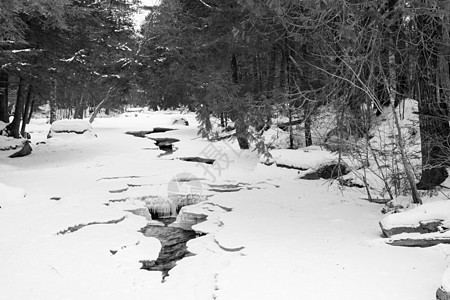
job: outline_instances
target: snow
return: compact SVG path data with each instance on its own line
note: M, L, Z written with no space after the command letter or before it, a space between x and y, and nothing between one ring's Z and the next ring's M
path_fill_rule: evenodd
M41 120L33 120L28 128L32 137L33 154L13 160L0 155L0 299L144 299L148 298L183 299L362 299L434 299L436 290L441 283L448 261L449 245L440 245L424 249L393 247L386 244L378 224L382 217L381 206L361 199L361 192L350 189L342 191L321 181L298 180L298 171L260 164L257 152L239 150L236 141L223 141L212 144L197 136L197 123L194 115L174 112L133 112L114 118L96 119L92 125L99 138L92 139L46 139L50 125ZM171 179L182 173L188 173L201 180L207 200L182 209L183 213L205 214L208 220L193 227L207 235L188 241L188 249L196 255L181 259L162 284L160 272L141 270L139 261L157 259L161 244L156 238L146 237L138 231L148 223L147 216L134 215L130 210L146 208L146 203L140 197L153 196L166 197L165 191ZM334 156L319 149L274 152L274 156L299 167L312 168ZM163 152L155 148L153 140L126 135L125 131L150 130L156 127L169 127L178 129L150 136L177 138L177 151L170 155L160 156ZM175 159L179 157L212 155L220 162L205 169L204 165ZM224 193L207 190L209 185L240 184L243 190ZM60 129L87 129L86 121L75 124L60 122ZM174 118L185 118L190 126L172 125ZM125 202L110 202L123 197Z
M449 292L450 290L450 268L447 268L443 275L441 287L444 289L442 290Z
M14 205L21 202L18 202L27 195L23 189L11 187L6 185L2 183L0 183L0 196L1 194L0 203L0 207L4 208L11 205Z

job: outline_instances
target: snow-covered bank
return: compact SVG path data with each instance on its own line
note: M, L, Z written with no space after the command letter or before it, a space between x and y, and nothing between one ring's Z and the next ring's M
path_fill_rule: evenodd
M447 264L446 257L450 250L445 244L425 249L391 247L383 241L378 224L381 206L361 200L362 192L350 190L342 192L322 181L299 181L297 171L259 164L258 154L248 151L240 152L234 142L219 142L212 144L197 137L196 121L194 115L153 113L144 116L97 119L93 124L98 139L45 139L50 125L36 121L30 125L34 150L32 155L18 159L0 158L0 256L0 299L142 299L162 297L166 299L346 299L433 299ZM190 174L201 182L201 193L208 196L204 202L183 208L182 212L205 215L208 219L193 228L208 234L188 242L188 249L195 254L180 261L162 284L160 272L141 271L139 260L151 260L157 257L161 245L157 239L144 236L139 230L148 223L147 219L129 211L146 207L142 197L164 196L165 188L173 178L182 173ZM126 135L125 131L150 130L155 127L170 127L178 130L152 134L152 137L180 139L173 154L162 156L152 140ZM195 157L216 158L218 163L211 165L181 161L176 157ZM190 126L172 124L175 117L184 117ZM238 187L234 191L218 188L225 185Z

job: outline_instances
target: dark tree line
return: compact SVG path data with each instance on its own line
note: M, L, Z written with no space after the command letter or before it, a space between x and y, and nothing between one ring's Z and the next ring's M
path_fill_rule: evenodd
M291 132L294 124L302 124L305 147L312 144L311 121L321 106L332 106L336 114L336 130L339 141L345 140L349 135L370 139L369 133L374 117L389 105L396 107L403 99L412 98L418 101L421 139L422 173L418 188L428 189L441 183L447 175L445 169L448 164L449 144L448 106L450 87L450 5L448 1L426 0L405 1L401 0L358 1L292 0L163 0L160 6L154 9L148 18L143 31L142 51L143 67L142 73L158 74L147 85L141 84L148 94L154 95L160 106L167 107L185 104L195 107L202 123L202 130L206 133L211 130L211 117L216 117L223 127L233 120L240 146L247 149L250 141L271 124L273 113L281 111L288 119L285 125Z
M116 0L95 1L91 0L37 0L31 1L9 0L0 2L0 120L9 124L4 133L16 137L25 136L25 126L37 104L50 103L50 122L56 120L56 109L66 109L71 112L72 117L82 118L85 110L102 102L107 95L114 100L105 105L113 106L126 98L135 85L132 80L133 66L135 59L136 39L131 17L138 1ZM9 117L14 110L13 122L9 123Z
M146 98L153 108L187 107L197 112L203 135L210 135L213 120L217 120L224 129L233 123L239 146L247 149L252 141L263 148L260 136L280 114L287 120L277 126L289 132L291 149L298 146L294 139L296 126L301 126L304 146L313 145L314 119L322 108L331 108L334 113L334 126L325 142L330 148L342 152L354 147L350 141L352 136L370 143L373 119L389 106L396 107L407 97L418 101L420 126L422 167L418 188L429 189L445 180L449 151L448 103L450 95L450 5L448 1L428 0L383 0L373 1L336 0L162 0L160 6L152 7L139 36L134 31L131 16L138 4L139 0L37 0L31 1L7 0L0 3L0 120L9 124L5 133L15 137L25 136L25 126L37 104L49 102L51 110L50 122L56 118L56 109L67 109L72 117L82 118L86 108L101 105L112 107Z

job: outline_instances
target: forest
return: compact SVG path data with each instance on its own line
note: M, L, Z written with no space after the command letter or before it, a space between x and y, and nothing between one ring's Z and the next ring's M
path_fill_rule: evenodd
M450 4L446 1L383 1L269 0L263 1L237 0L213 1L163 0L158 6L144 7L149 13L140 29L133 25L133 15L139 8L139 1L118 0L100 1L9 0L1 2L0 61L0 119L8 124L10 115L15 116L4 134L18 138L26 135L26 125L38 106L49 102L51 114L50 122L62 117L83 118L87 109L119 109L125 105L147 105L153 108L165 109L183 106L197 113L204 136L211 135L215 119L224 130L231 122L241 148L246 149L254 142L263 153L267 147L260 135L282 117L284 121L276 124L290 133L289 148L309 146L315 143L346 154L365 152L359 159L368 160L370 150L368 146L375 117L386 107L398 108L396 115L401 118L400 104L405 98L418 101L421 162L419 167L410 165L402 140L400 127L396 139L398 152L414 202L421 202L416 188L428 190L441 184L447 176L449 143L448 106L450 87ZM328 117L334 123L323 138L313 139L314 121L325 108L332 112ZM299 126L303 137L295 139ZM421 178L417 184L413 183L415 177Z
M11 0L0 0L0 243L2 292L5 299L147 299L148 295L168 299L376 299L450 299L450 192L450 122L450 0Z

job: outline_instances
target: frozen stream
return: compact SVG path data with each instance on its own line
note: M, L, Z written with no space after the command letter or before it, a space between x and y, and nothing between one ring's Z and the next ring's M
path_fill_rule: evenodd
M358 190L351 189L339 190L325 180L311 181L299 180L297 171L258 164L259 154L249 151L241 152L234 141L211 143L197 136L196 115L162 112L95 120L93 126L98 137L67 136L46 140L49 127L45 120L33 120L31 126L33 155L16 159L0 157L0 300L43 299L142 299L155 298L193 300L303 299L378 300L416 300L433 299L447 265L450 250L446 244L425 249L393 247L385 244L378 223L382 217L380 205L367 202ZM147 227L150 218L130 212L138 210L145 212L145 201L167 197L169 182L180 174L190 174L201 181L201 192L206 201L183 207L182 213L204 215L206 219L192 228L205 234L199 237L193 232L173 240L173 232L160 232L163 228ZM178 139L176 152L160 157L161 150L148 151L151 140L123 134L128 131L152 131L154 127L178 128L161 133L153 133L150 137ZM161 275L173 265L171 261L163 262L164 245L180 245L166 250L169 257L182 257L161 283ZM142 261L155 263L162 271L142 270ZM186 117L190 126L173 126L173 118ZM200 163L190 158L214 159L221 164ZM186 255L184 247L193 255Z

